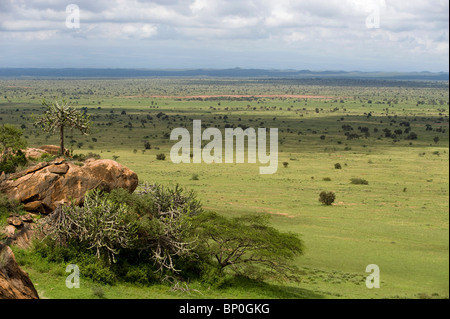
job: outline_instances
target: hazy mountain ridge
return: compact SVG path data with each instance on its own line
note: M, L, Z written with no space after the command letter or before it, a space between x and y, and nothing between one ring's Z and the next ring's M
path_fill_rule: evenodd
M150 77L231 77L254 78L332 78L355 79L375 79L398 80L420 80L449 81L449 72L442 72L437 73L429 72L391 72L329 71L291 70L242 69L244 68L220 69L195 69L167 70L147 69L81 68L0 68L0 77L75 77L100 78L127 78Z

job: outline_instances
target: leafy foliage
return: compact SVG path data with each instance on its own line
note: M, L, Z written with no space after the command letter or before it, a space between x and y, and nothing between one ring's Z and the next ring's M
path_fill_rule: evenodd
M6 124L0 127L0 172L10 173L14 173L16 171L17 167L26 165L27 161L26 157L22 150L27 147L27 143L23 136L23 132L12 125Z
M14 173L17 169L17 168L21 166L25 166L28 162L28 161L25 154L20 150L19 150L14 154L10 153L6 155L3 156L0 161L0 174L1 172L10 173Z
M334 202L336 198L335 193L331 192L322 191L319 196L319 201L325 205L330 206Z
M23 132L12 125L7 124L0 126L0 151L2 158L11 152L14 153L18 151L27 147L27 143L23 136Z
M259 279L270 278L277 280L284 279L298 280L298 270L292 263L295 257L303 254L304 250L303 242L295 235L287 233L282 233L269 225L269 215L248 215L229 219L212 212L198 215L194 220L194 232L199 236L199 250L204 252L214 259L220 269L230 269L238 274Z

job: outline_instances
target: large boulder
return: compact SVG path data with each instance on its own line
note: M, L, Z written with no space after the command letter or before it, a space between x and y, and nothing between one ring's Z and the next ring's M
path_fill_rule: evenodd
M49 162L42 162L24 171L9 175L0 177L0 191L7 194L9 198L14 199L24 204L24 209L31 212L49 213L55 210L59 205L73 201L77 204L82 203L86 191L94 189L99 189L108 192L117 188L124 188L131 192L135 190L138 184L138 177L134 172L114 161L110 160L90 160L83 164L68 162L62 158Z
M7 246L0 243L0 299L40 299L34 286L27 273L20 268L11 249Z

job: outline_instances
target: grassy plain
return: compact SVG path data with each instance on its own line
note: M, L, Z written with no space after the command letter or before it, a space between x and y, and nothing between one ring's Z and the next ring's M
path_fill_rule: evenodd
M272 224L280 230L299 234L305 243L307 253L296 261L304 272L301 284L258 283L238 280L227 288L211 290L194 282L191 287L201 292L182 293L164 285L145 287L122 285L99 287L89 281L79 290L65 288L65 265L41 265L23 252L18 252L19 259L42 295L49 298L206 298L448 298L449 292L449 94L448 82L409 82L333 80L239 79L191 79L49 80L0 80L0 124L10 123L22 127L30 145L58 144L58 136L48 136L33 127L30 115L42 112L40 100L57 96L71 101L74 106L84 108L94 122L94 132L86 137L70 131L66 136L66 146L72 145L75 153L97 152L102 158L115 159L136 172L141 181L181 185L196 191L205 208L230 216L248 213L272 214ZM175 127L187 127L191 132L193 119L199 119L207 127L217 127L223 131L226 124L233 126L279 128L279 168L275 175L259 175L259 164L173 164L168 154L175 141L170 141L169 134ZM380 266L381 288L369 289L365 286L366 268L370 263ZM319 193L324 190L336 192L336 202L331 206L323 206L318 202ZM327 96L331 99L255 97L264 94L287 94ZM202 98L182 98L196 95L256 95L243 98L218 97ZM364 178L369 185L350 184L350 178ZM166 153L166 161L156 160L156 154ZM408 138L411 132L417 133L417 139ZM144 148L146 140L151 144L151 149ZM343 169L335 169L335 163L340 163ZM160 95L172 96L168 98L153 98ZM198 180L192 179L193 174L198 174ZM359 135L348 138L351 133Z

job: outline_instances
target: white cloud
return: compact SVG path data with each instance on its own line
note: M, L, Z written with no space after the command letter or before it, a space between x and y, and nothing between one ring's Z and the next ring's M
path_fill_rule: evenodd
M89 49L90 41L114 43L118 46L134 47L144 41L166 41L172 49L178 45L186 49L198 49L199 44L225 51L242 47L242 54L255 55L252 47L272 52L279 50L279 57L287 49L294 57L297 50L319 55L325 52L335 52L329 59L360 59L359 52L374 52L374 59L384 60L389 59L393 52L408 59L414 56L416 60L411 65L417 64L418 59L429 60L446 67L449 50L448 16L449 0L412 0L407 2L400 0L317 0L313 1L299 0L179 0L80 0L72 1L80 7L80 29L67 29L64 23L67 15L65 8L69 1L57 0L0 0L0 40L9 39L9 45L24 45L28 41L35 45L40 41L63 43L77 38L85 40L84 45ZM367 29L366 17L379 11L380 28L375 30Z

